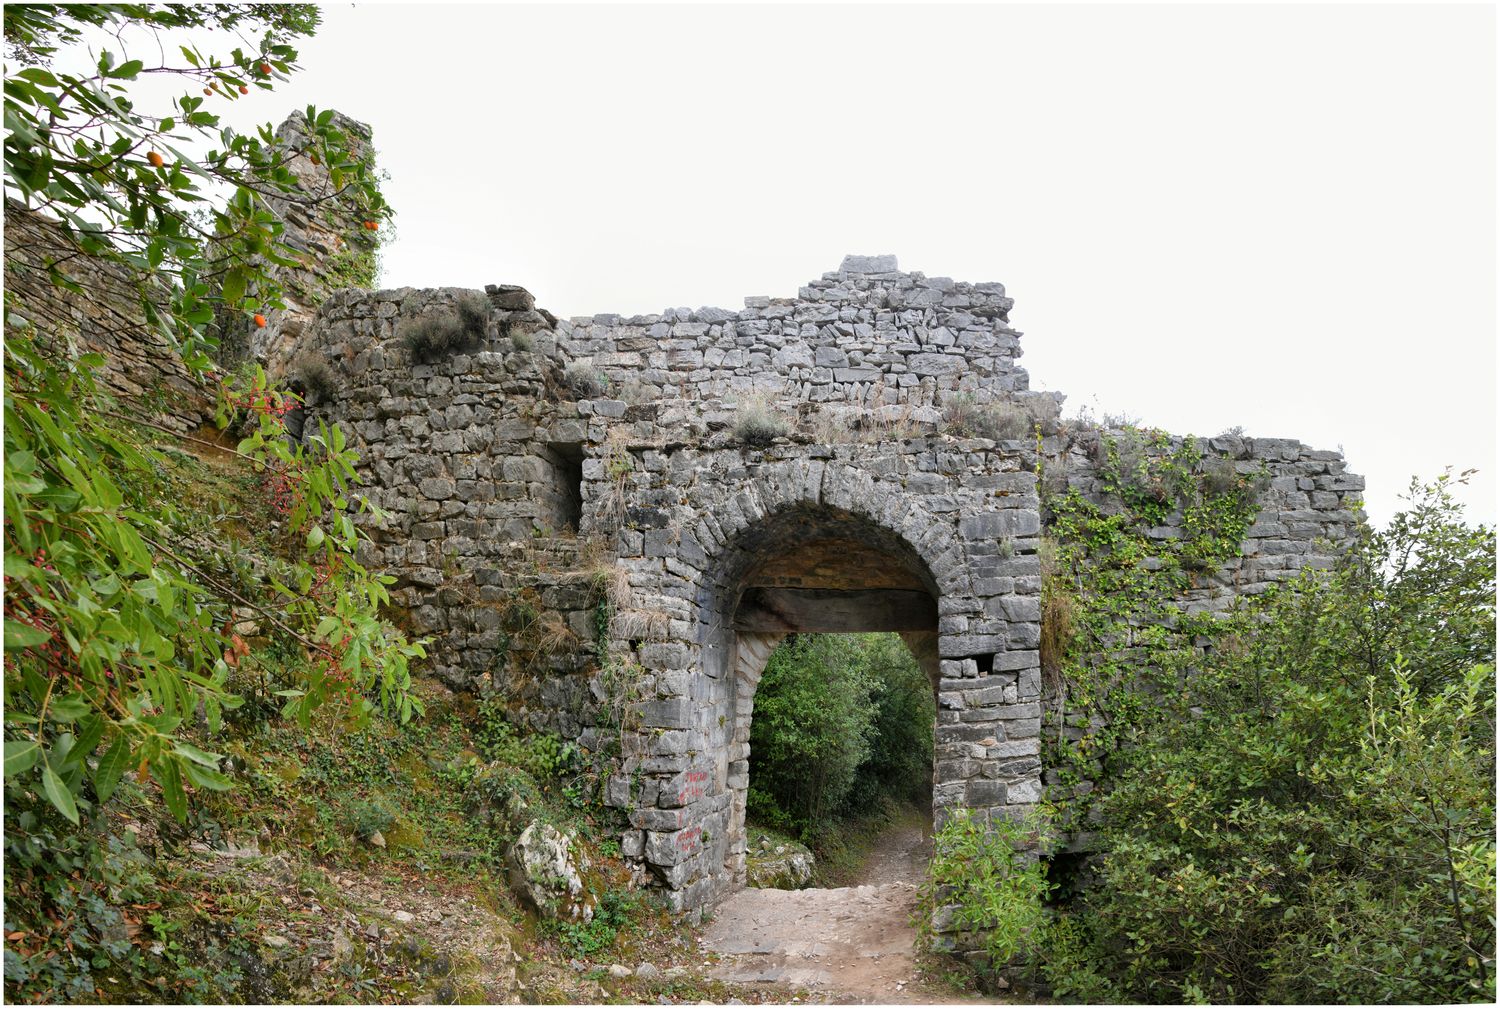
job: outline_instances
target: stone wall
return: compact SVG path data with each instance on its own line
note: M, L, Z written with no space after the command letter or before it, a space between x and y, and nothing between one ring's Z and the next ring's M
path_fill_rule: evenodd
M680 910L706 907L742 880L749 720L769 644L790 629L900 630L929 670L938 698L936 810L958 805L1015 815L1040 795L1036 481L1015 445L947 436L936 431L944 396L1000 397L1026 385L1002 295L892 270L878 273L841 270L812 286L821 300L747 306L744 319L663 324L660 318L558 322L498 288L483 344L433 363L415 363L401 336L415 321L454 310L462 290L343 292L329 298L298 350L326 360L342 393L314 411L342 424L359 446L373 499L389 517L371 532L368 561L397 575L396 594L420 633L435 633L434 668L450 684L498 691L533 726L555 730L617 760L607 798L630 811L623 849L650 867ZM927 430L901 440L841 428L842 442L817 437L817 416L826 401L846 410L852 402L910 408ZM739 398L761 389L786 421L788 435L761 449L743 446L731 428ZM569 370L595 367L609 378L604 396L573 400ZM808 607L771 631L745 622L766 617L767 599ZM814 362L836 342L849 354L850 374ZM840 318L869 329L865 351L832 328ZM661 324L669 329L662 357L643 344ZM768 335L787 353L764 361L758 340ZM674 361L686 362L673 395L664 395ZM848 626L813 626L833 606ZM965 352L983 365L965 369Z
M168 344L146 321L136 275L122 266L81 255L58 222L9 199L5 209L4 277L8 310L28 320L61 351L75 357L87 352L102 354L106 362L96 373L101 389L114 397L123 409L184 433L195 429L211 417L213 398ZM52 283L49 268L53 263L61 274L79 285L82 291L72 291Z
M1189 586L1172 603L1183 614L1224 613L1238 600L1262 594L1278 584L1297 579L1305 569L1330 570L1363 521L1362 500L1365 478L1349 473L1341 453L1314 449L1294 439L1251 437L1229 433L1192 441L1205 460L1225 460L1235 474L1254 480L1258 488L1255 517L1239 547L1239 553L1210 570L1196 571ZM1184 447L1184 437L1171 436L1155 447L1134 430L1066 426L1042 439L1040 456L1028 447L1027 464L1046 473L1053 492L1073 489L1107 513L1122 507L1118 495L1111 493L1101 470L1104 443L1125 444L1131 441L1151 455L1168 458ZM1044 733L1074 743L1105 724L1097 713L1074 707L1044 678L1043 703ZM1048 784L1052 800L1092 793L1101 784L1091 776L1067 783L1057 768L1046 768L1043 783ZM1146 533L1150 540L1163 544L1186 537L1184 512L1179 507ZM1066 850L1088 850L1094 842L1091 822L1072 824L1059 840ZM1149 558L1146 563L1160 563L1160 558Z
M420 633L434 634L433 670L450 684L503 695L519 720L572 738L613 767L605 797L630 817L621 848L650 871L678 910L704 909L742 881L749 729L755 690L771 648L788 631L885 630L900 632L932 680L937 698L934 815L960 805L991 815L1018 816L1042 797L1038 444L1032 436L1009 442L957 436L945 417L953 403L1016 405L1045 425L1040 467L1093 497L1103 495L1092 438L1055 424L1059 397L1030 392L1003 288L900 272L891 257L852 257L790 299L748 298L743 309L671 309L657 315L556 320L517 288L492 288L485 336L466 351L423 364L404 346L403 334L476 294L455 289L342 292L330 296L293 349L327 362L339 394L313 411L343 424L362 453L362 474L387 518L370 527L369 562L398 576L396 595ZM1309 566L1327 567L1355 527L1359 479L1345 474L1341 458L1291 441L1225 437L1203 443L1243 472L1268 470L1260 517L1233 560L1200 578L1181 605L1214 610ZM737 429L737 416L752 401L781 420L781 436L751 446ZM1176 536L1179 515L1152 535Z
M315 161L307 133L308 121L301 112L294 112L275 130L274 143L289 155L285 164L297 181L297 196L270 195L266 201L283 223L282 241L290 250L297 265L265 264L266 274L281 287L285 307L265 310L266 327L255 327L242 312L222 312L218 321L223 360L249 359L263 365L273 378L297 379L293 365L296 345L321 304L335 289L372 286L375 280L375 255L378 239L363 227L365 216L355 201L334 186L327 165ZM352 157L374 159L371 127L335 111L332 125L346 137Z
M139 276L124 267L81 255L58 222L7 198L5 210L5 288L21 314L71 353L97 352L106 360L97 374L103 388L128 409L185 433L211 420L215 394L183 365L178 354L148 326L140 301ZM334 189L327 166L313 163L308 147L305 115L296 111L276 130L275 141L294 154L286 164L298 181L299 198L272 197L268 203L284 225L283 239L300 263L294 266L270 264L266 271L282 288L286 308L266 310L267 326L256 328L243 311L220 311L214 335L220 342L219 360L230 365L246 359L264 365L273 377L297 380L293 367L296 345L320 304L336 289L372 283L376 239L361 227L363 215L354 203ZM334 112L334 125L349 138L353 153L373 157L370 127ZM48 272L50 263L83 288L82 294L54 285Z
M700 438L733 422L733 409L746 395L762 397L794 419L817 414L934 424L941 420L941 405L954 395L967 395L980 404L1009 398L1029 402L1042 413L1056 415L1055 397L1028 391L1028 373L1018 365L1020 334L1007 324L1012 301L1000 283L971 284L898 271L895 256L850 256L835 270L801 288L796 298L747 297L741 310L672 308L658 314L623 318L614 314L575 318L558 326L560 350L571 360L597 370L608 379L613 398L653 405L658 421Z

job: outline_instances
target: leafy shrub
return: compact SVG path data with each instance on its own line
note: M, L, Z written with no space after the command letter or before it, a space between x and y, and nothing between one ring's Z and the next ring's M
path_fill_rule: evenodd
M360 565L355 555L360 536L351 514L372 507L352 486L354 456L339 429L322 426L293 451L279 419L287 400L267 387L259 369L249 390L223 386L219 420L248 411L256 424L237 452L262 474L276 479L280 520L297 545L277 574L277 592L228 586L215 572L223 568L222 527L176 498L160 479L170 462L139 430L104 410L92 372L101 362L96 354L62 366L41 350L28 329L19 327L7 333L5 407L6 567L5 778L22 777L71 821L113 793L126 769L144 767L161 786L166 802L180 823L188 818L187 784L206 791L230 788L216 755L182 739L182 728L199 710L213 733L241 699L226 688L230 671L249 651L230 619L232 603L253 606L275 629L313 657L286 696L283 713L306 721L319 705L337 699L360 721L378 706L407 718L421 708L410 693L409 661L426 653L376 613L389 599L386 583Z
M1116 1001L1453 1002L1493 1000L1495 932L1494 671L1494 531L1464 526L1444 481L1414 493L1411 504L1381 533L1365 533L1328 579L1310 576L1269 602L1238 638L1217 649L1185 691L1159 699L1167 716L1143 726L1102 806L1107 819L1098 882L1065 917L1068 936L1043 968L1058 995L1097 993L1101 977L1110 977Z
M870 696L875 708L867 757L859 766L845 804L849 808L870 809L886 796L899 802L927 803L931 800L933 737L936 712L933 686L899 636L892 634L869 634L855 639L863 662L871 672L874 683Z
M875 686L873 673L839 637L831 635L792 635L771 654L757 690L751 728L750 811L775 826L802 834L805 840L828 825L834 813L842 806L868 752L876 708L869 698Z
M483 295L468 293L459 298L452 309L427 313L419 317L403 320L396 335L415 362L430 363L477 348L485 337L491 309L490 302Z
M538 780L553 778L574 768L580 758L577 746L550 732L528 732L523 736L508 719L502 701L496 697L482 702L474 737L481 754L488 760L522 769Z
M777 438L786 436L788 429L785 420L778 415L763 398L746 398L738 405L733 425L733 436L742 444L753 447L764 447L770 444Z
M357 800L347 807L345 813L346 826L352 835L362 841L368 841L378 833L382 835L390 831L395 821L395 816L382 804L375 801Z
M322 357L309 353L302 353L294 360L289 369L288 375L293 385L300 386L305 402L310 403L331 401L338 389L338 382L327 362Z
M565 368L563 376L564 386L578 399L591 399L603 396L609 385L609 380L604 374L590 364L582 362L573 362Z
M628 928L632 917L640 905L640 896L636 891L612 888L602 894L590 921L585 923L559 919L550 923L571 953L579 957L588 957L613 947L620 932Z
M979 941L991 965L999 968L1040 943L1049 919L1043 902L1052 887L1035 855L1022 850L1036 845L1044 814L1036 813L1023 824L998 817L989 819L962 808L954 810L934 837L934 854L919 893L920 927L929 940L943 943L937 936L949 932L970 933Z
M26 932L24 940L8 943L5 952L6 1000L36 1002L87 1002L96 1000L92 965L124 967L137 955L130 941L124 914L126 905L154 900L159 890L148 859L134 844L132 834L98 836L86 820L82 829L68 823L45 802L39 803L12 781L6 787L5 875L6 879L5 932Z
M1029 436L1033 430L1033 418L1022 406L1008 402L976 403L972 395L962 394L950 399L944 408L943 421L946 430L961 437L976 437L999 441L1020 439Z

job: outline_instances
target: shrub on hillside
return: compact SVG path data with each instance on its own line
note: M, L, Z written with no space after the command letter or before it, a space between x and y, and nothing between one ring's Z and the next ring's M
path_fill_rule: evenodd
M1418 492L1384 532L1365 534L1328 579L1308 577L1264 607L1260 622L1213 655L1175 703L1175 716L1154 721L1129 752L1104 809L1107 823L1095 886L1063 914L1041 957L1056 996L1117 1001L1420 1002L1493 1001L1495 991L1494 530L1464 526L1444 481Z

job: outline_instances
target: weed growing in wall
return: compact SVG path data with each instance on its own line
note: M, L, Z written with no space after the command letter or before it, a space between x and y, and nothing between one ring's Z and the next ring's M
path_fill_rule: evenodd
M588 363L574 362L566 367L563 374L563 386L577 399L591 399L603 396L609 389L609 379L601 372Z
M787 435L788 427L784 419L777 414L764 398L747 397L739 405L734 416L733 431L735 439L745 446L761 448L768 446L776 439Z
M949 399L943 411L943 426L946 431L960 437L974 437L1000 441L1022 439L1032 433L1035 422L1029 413L1018 404L1003 402L980 404L970 394L960 394Z
M491 308L489 301L482 295L469 293L461 296L452 309L428 313L421 316L404 320L398 328L397 337L415 362L431 363L456 354L474 350L481 344L486 334Z
M326 360L320 356L305 351L296 357L287 371L290 384L301 388L303 401L309 404L331 401L338 388L337 380Z

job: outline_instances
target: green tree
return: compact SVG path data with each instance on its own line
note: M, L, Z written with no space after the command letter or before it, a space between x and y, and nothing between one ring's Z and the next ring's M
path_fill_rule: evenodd
M849 635L792 635L772 653L758 686L751 728L750 811L777 826L792 828L810 837L825 828L840 809L869 750L877 706L870 700L877 681Z
M845 804L852 809L870 809L884 797L923 805L931 802L933 766L933 738L936 710L934 687L902 640L896 634L866 634L854 639L874 682L871 698L875 708L868 754L859 767Z
M935 702L933 688L900 638L893 634L791 635L772 654L757 690L752 728L750 813L769 825L800 833L814 842L841 818L876 808L881 800L924 801L930 798Z
M357 721L379 706L405 719L414 711L408 664L423 651L378 615L390 582L359 565L354 514L369 507L354 491L354 457L337 428L325 428L292 446L280 422L289 402L258 373L248 388L220 388L220 421L249 418L253 431L237 452L274 487L279 520L296 550L267 562L265 577L247 587L230 577L213 522L172 499L160 485L165 456L100 395L92 376L98 357L73 360L7 296L5 354L5 774L8 788L36 792L71 822L109 797L126 770L153 777L179 821L187 816L188 787L227 788L218 757L191 743L184 733L200 712L211 732L238 699L227 686L231 670L247 653L233 626L247 611L306 656L302 681L283 692L287 712L304 720L323 702L339 699ZM280 303L268 267L293 261L268 200L307 201L268 125L246 135L222 124L217 109L273 86L297 68L290 40L316 28L317 9L308 5L14 5L4 8L5 41L22 68L5 76L5 183L7 194L58 218L74 252L48 264L53 283L89 296L79 262L104 261L132 270L145 317L191 367L206 368L207 328L217 310L250 314ZM329 167L333 183L369 215L370 226L389 214L367 163L352 156L330 113L308 109L311 151ZM97 28L144 31L151 61L102 50L91 73L76 75L49 68L50 58ZM197 27L264 30L260 43L218 57L179 42L178 31ZM180 81L189 90L166 109L145 111L132 99L133 85L148 73Z
M1102 805L1106 826L1096 885L1061 917L1057 937L1040 952L1058 995L1127 1001L1408 1002L1493 1001L1495 989L1494 529L1465 525L1444 478L1428 488L1415 487L1409 504L1383 532L1365 534L1326 578L1312 573L1257 611L1239 634L1224 641L1182 692L1160 697L1164 711L1122 756L1122 768Z

